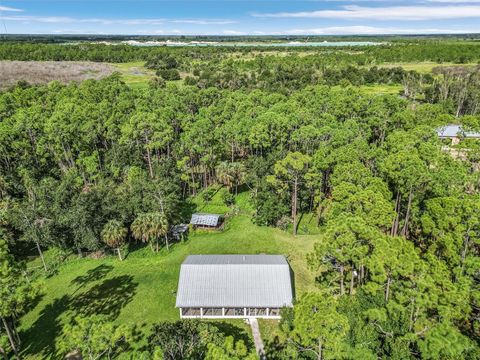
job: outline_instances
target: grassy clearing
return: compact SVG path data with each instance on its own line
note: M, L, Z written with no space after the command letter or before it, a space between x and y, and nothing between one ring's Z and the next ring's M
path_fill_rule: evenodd
M138 62L120 63L116 63L112 64L121 75L122 80L127 84L132 87L137 88L146 87L151 79L154 77L155 73L153 70L148 69L144 67L144 62L140 61Z
M425 74L432 73L432 70L437 67L459 66L470 67L478 64L464 64L446 63L424 62L420 62L418 63L399 63L383 64L378 67L386 67L390 68L395 67L401 67L408 71L416 71L420 73Z
M365 94L370 95L398 95L403 90L403 86L399 84L376 84L372 85L364 85L360 86L360 88Z
M239 214L228 218L225 228L222 232L193 232L185 243L174 244L168 253L164 248L159 254L153 254L148 247L139 247L130 251L122 263L114 255L101 259L74 259L62 266L57 274L45 280L45 295L33 309L21 319L21 335L24 340L24 354L27 359L55 358L55 340L60 334L62 325L72 314L104 314L110 317L114 323L136 324L139 330L147 335L152 323L179 318L178 310L174 306L178 278L181 262L190 254L257 254L262 253L287 255L295 275L295 289L297 296L306 291L315 289L313 275L306 266L305 257L313 248L314 242L318 240L319 235L300 235L296 237L280 230L253 225L249 214L248 193L242 193L237 198L237 205L240 209ZM249 334L246 325L241 321L225 321L218 324L222 329L242 339ZM218 193L207 203L198 199L197 210L224 213L227 208L218 202ZM269 327L264 330L268 333L277 333L277 322L269 322ZM138 343L139 348L146 344Z
M0 90L5 89L15 84L20 81L25 81L31 84L45 84L55 80L63 83L68 83L72 81L79 82L89 79L100 79L113 73L116 69L109 64L90 62L60 61L0 61Z

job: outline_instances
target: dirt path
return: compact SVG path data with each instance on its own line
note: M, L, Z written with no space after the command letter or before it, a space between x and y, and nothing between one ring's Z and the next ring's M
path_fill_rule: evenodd
M251 325L252 334L254 341L256 351L260 358L262 360L266 359L266 358L264 350L264 345L261 336L257 319L253 318L249 319L250 327Z

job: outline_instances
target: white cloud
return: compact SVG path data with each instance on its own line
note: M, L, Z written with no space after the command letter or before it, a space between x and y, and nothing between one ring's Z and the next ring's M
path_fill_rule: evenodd
M379 7L364 7L353 5L343 6L341 10L325 10L302 12L258 13L251 14L256 17L279 18L319 18L342 19L362 19L385 20L432 20L462 18L473 18L480 17L480 6L469 5L443 6L401 6Z
M442 3L457 4L462 3L460 4L475 3L480 3L480 0L428 0L428 2L433 3Z
M233 30L223 30L222 34L223 33L225 35L246 35L246 33L244 32Z
M346 26L344 27L327 27L321 28L299 29L293 29L283 32L284 34L293 35L378 35L397 34L401 35L416 34L443 34L466 33L480 33L480 27L476 30L441 29L435 28L412 29L408 28L382 27L358 26Z
M23 10L21 9L8 7L6 6L0 6L0 11L11 12L22 12Z
M57 16L35 16L12 15L8 16L4 16L2 20L15 21L23 21L43 23L62 23L66 24L81 23L93 23L107 25L119 24L124 25L156 25L163 24L165 20L163 19L118 19L88 18L77 18Z
M173 20L169 20L169 22L174 23L186 24L201 25L224 25L236 23L236 21L228 20L218 20L198 19L175 19Z
M235 21L229 20L194 19L165 19L161 18L129 19L118 19L96 18L79 18L55 16L36 16L11 15L2 17L4 20L13 21L23 21L43 23L83 24L87 23L107 25L154 25L162 25L166 23L188 24L195 25L223 25L236 23Z

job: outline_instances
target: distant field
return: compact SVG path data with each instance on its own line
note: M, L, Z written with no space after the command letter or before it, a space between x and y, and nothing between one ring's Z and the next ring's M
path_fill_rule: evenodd
M395 67L401 67L408 71L416 71L424 74L431 73L434 68L439 67L459 66L460 67L470 67L478 64L464 64L446 63L424 62L418 63L403 63L383 64L378 67L386 67L390 68Z
M59 81L62 83L68 83L72 81L79 82L89 79L100 79L116 72L120 73L123 81L133 87L145 87L154 75L154 71L144 68L144 62L135 62L116 64L90 62L56 61L0 61L0 91L14 85L20 81L25 81L31 84L45 84L54 81Z
M89 62L73 62L61 61L57 62L51 61L0 61L0 89L5 89L15 84L20 81L25 81L31 84L44 84L55 80L63 83L67 83L73 81L79 82L88 79L100 79L111 74L116 71L115 67L109 64Z

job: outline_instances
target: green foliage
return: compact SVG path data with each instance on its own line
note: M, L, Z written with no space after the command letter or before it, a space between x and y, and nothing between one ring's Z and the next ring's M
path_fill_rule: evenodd
M163 353L164 359L194 359L205 358L209 350L209 346L221 346L224 340L222 335L216 327L211 324L192 320L185 320L171 323L167 322L155 324L152 329L152 333L148 339L149 346L152 352L159 348Z
M103 358L116 358L128 349L129 345L133 340L133 336L132 329L125 325L114 326L109 320L96 315L88 317L77 317L62 328L63 333L57 344L58 351L62 356L72 352L77 352L85 359L93 360Z
M235 342L233 336L229 336L225 338L223 345L219 346L214 343L210 343L207 345L208 351L205 357L206 360L240 360L244 359L248 360L253 360L257 359L257 355L255 353L249 352L247 348L242 340Z
M321 293L308 293L301 298L295 306L294 311L294 315L289 334L291 338L298 346L298 352L308 351L314 355L319 359L335 359L342 358L346 347L345 338L349 328L348 319L343 315L337 312L337 301L334 297Z
M4 239L0 238L0 329L2 330L1 343L0 347L7 353L10 348L18 356L20 345L19 339L16 335L17 332L16 327L18 316L24 313L32 302L40 294L40 284L37 282L33 283L26 277L21 264L16 263L8 248ZM5 344L6 340L3 334L4 332L8 335L9 345Z

